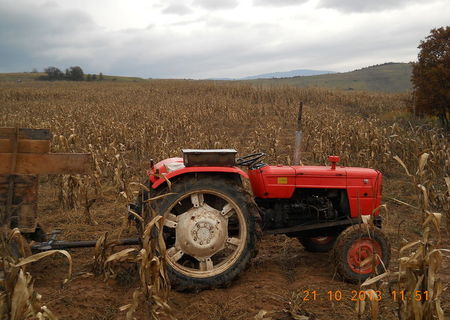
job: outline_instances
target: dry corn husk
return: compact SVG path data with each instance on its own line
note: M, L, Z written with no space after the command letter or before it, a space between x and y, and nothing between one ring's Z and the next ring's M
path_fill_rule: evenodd
M441 239L441 227L442 213L429 212L430 204L429 192L426 186L426 166L429 156L426 152L419 157L419 161L418 168L415 175L411 175L407 167L399 157L393 158L401 164L407 175L411 177L413 184L417 186L418 191L417 195L424 218L422 225L422 238L408 243L402 246L399 251L400 256L399 261L399 271L395 273L386 272L382 274L366 280L360 287L367 287L378 283L383 280L389 279L394 273L397 277L397 292L404 291L407 296L405 300L398 300L399 306L398 313L400 319L413 319L417 320L426 319L435 319L444 320L444 314L439 300L443 290L442 282L439 278L439 272L442 266L442 254L443 250L438 249ZM365 301L358 301L355 307L358 314L360 315L364 313ZM377 319L379 314L379 307L372 304L371 319ZM425 298L424 292L427 292L429 299ZM415 298L417 293L419 298Z
M1 249L2 254L0 258L1 273L0 290L0 319L18 320L29 319L41 319L54 320L58 318L45 306L41 305L41 297L34 289L31 275L24 270L24 266L38 261L46 257L56 254L62 254L67 257L69 264L68 276L63 283L67 283L70 279L72 274L72 260L70 254L64 250L53 250L39 253L23 258L17 258L8 253L12 252L11 246L14 241L21 237L18 229L10 230L3 228L0 233L1 241ZM23 240L22 243L26 244Z

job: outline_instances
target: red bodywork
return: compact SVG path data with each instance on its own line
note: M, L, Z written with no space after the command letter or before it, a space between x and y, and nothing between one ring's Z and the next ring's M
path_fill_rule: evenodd
M292 197L296 188L321 189L346 189L349 201L351 217L357 217L360 215L369 215L381 204L381 188L382 176L380 172L372 169L347 167L337 167L333 170L331 166L266 166L259 169L254 169L249 171L249 176L254 196L258 198L284 199L288 199ZM377 215L378 211L373 214Z
M292 197L296 188L319 189L346 189L348 197L351 217L355 218L361 215L379 214L373 211L381 204L382 173L372 169L362 168L331 166L265 166L261 168L249 170L248 174L236 167L183 167L183 158L169 158L158 163L148 171L149 178L153 188L156 188L166 181L159 175L163 175L168 179L187 173L202 172L215 172L237 174L250 179L252 190L255 197L265 199L288 199Z
M183 164L183 158L174 158L170 158L163 160L159 162L152 168L148 171L149 179L152 184L152 188L154 189L158 187L166 180L160 176L163 175L168 179L184 174L188 173L203 172L218 172L223 173L238 174L247 179L250 177L245 172L240 169L236 167L182 167L178 169L171 171L168 169L171 165L176 164Z

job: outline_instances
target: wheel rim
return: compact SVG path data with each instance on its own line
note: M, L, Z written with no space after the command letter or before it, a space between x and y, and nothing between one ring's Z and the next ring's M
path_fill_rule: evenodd
M368 274L373 272L373 261L369 258L375 256L375 264L377 267L380 263L380 259L382 256L382 252L380 244L376 241L372 239L366 238L362 238L364 239L359 239L353 242L347 253L347 261L350 268L353 272L360 274Z
M164 231L168 248L167 253L167 263L175 270L189 277L202 278L211 277L222 273L234 265L239 258L244 249L247 236L246 220L242 211L233 199L223 193L212 190L195 190L185 194L174 202L165 213Z

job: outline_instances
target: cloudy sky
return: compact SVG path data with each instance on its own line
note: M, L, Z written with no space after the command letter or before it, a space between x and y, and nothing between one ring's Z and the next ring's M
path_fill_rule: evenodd
M0 72L30 71L34 68L42 69L51 65L62 69L79 64L85 72L160 78L185 78L238 77L263 73L301 69L347 71L366 66L390 61L407 62L416 60L419 41L425 38L433 28L447 25L450 21L450 0L241 0L158 0L0 0Z

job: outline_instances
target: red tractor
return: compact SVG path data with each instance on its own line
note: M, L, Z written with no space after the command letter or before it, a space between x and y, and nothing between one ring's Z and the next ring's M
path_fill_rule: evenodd
M252 257L256 255L258 238L262 233L275 234L285 234L290 237L296 237L308 251L319 252L333 251L336 270L345 281L358 282L388 266L390 255L390 244L380 229L382 221L378 215L382 189L382 173L372 169L336 166L340 157L329 156L330 166L302 166L268 165L262 162L265 153L256 153L235 159L236 150L222 150L183 150L183 158L168 158L152 166L148 172L150 192L142 192L130 210L140 213L149 204L164 218L164 234L168 250L167 254L168 270L173 288L180 290L202 290L226 285L244 270ZM374 225L361 224L362 217L373 215ZM249 180L253 196L244 187L244 180ZM166 193L171 194L150 202L145 200ZM247 172L241 170L239 166L247 167ZM172 184L169 191L168 179Z

